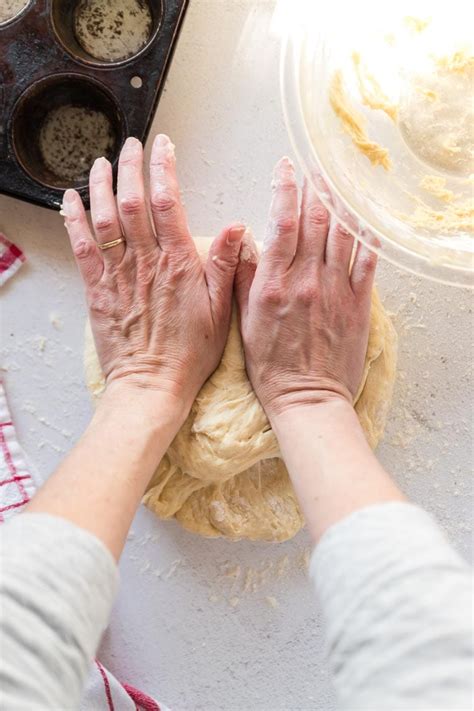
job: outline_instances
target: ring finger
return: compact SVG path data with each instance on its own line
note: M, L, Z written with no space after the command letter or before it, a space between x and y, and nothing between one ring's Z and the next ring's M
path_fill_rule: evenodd
M121 242L113 246L107 247L107 245L116 241L122 239L122 231L117 211L113 188L112 166L109 161L104 158L98 158L91 169L89 182L90 190L91 215L96 241L103 251L105 264L110 263L117 263L122 260L125 250L125 243Z

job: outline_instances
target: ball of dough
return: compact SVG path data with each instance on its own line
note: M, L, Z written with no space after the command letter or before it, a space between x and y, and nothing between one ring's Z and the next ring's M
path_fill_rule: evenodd
M234 309L228 340L220 365L200 390L187 419L155 471L143 500L147 507L164 519L175 517L184 528L208 537L223 536L235 540L244 538L254 540L282 541L292 538L302 527L304 523L286 468L280 457L278 443L248 379L236 314ZM372 296L370 332L363 379L355 403L355 408L370 445L374 448L382 437L395 377L397 336L375 290ZM86 382L94 398L99 398L104 389L104 383L89 324L87 325L85 352ZM210 240L196 240L199 251L205 257Z

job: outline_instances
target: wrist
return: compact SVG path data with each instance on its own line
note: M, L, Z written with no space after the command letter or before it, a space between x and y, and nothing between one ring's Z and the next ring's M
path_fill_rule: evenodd
M330 412L335 414L346 412L351 412L355 414L350 393L343 390L339 391L332 389L330 390L319 390L303 395L300 393L294 393L289 396L285 397L265 408L267 415L273 427L277 427L279 422L288 422L292 420L309 419L313 417L327 416Z
M282 447L285 440L291 440L296 431L302 436L308 431L308 436L314 436L328 428L331 428L331 423L343 421L349 430L360 430L361 426L352 404L345 397L331 396L317 402L299 403L273 414L269 418L273 430Z
M109 383L99 402L97 413L98 417L108 416L112 413L126 422L135 423L139 422L141 427L153 429L160 428L172 429L176 434L188 416L192 403L166 390L157 389L124 380L117 380Z

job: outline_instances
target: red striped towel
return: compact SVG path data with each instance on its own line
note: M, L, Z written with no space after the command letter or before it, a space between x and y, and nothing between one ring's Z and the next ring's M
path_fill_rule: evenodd
M25 256L21 250L7 239L4 234L0 233L0 286L4 284L20 267L25 260Z

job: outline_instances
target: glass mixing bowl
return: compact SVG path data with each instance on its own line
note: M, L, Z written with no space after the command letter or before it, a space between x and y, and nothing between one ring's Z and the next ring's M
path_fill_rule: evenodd
M413 1L393 3L333 0L324 7L320 3L288 1L281 57L281 92L286 123L298 160L328 209L358 239L395 264L414 273L443 283L473 287L474 266L473 181L474 136L473 107L474 53L469 37L473 14L468 3L454 1L438 9L431 3Z

